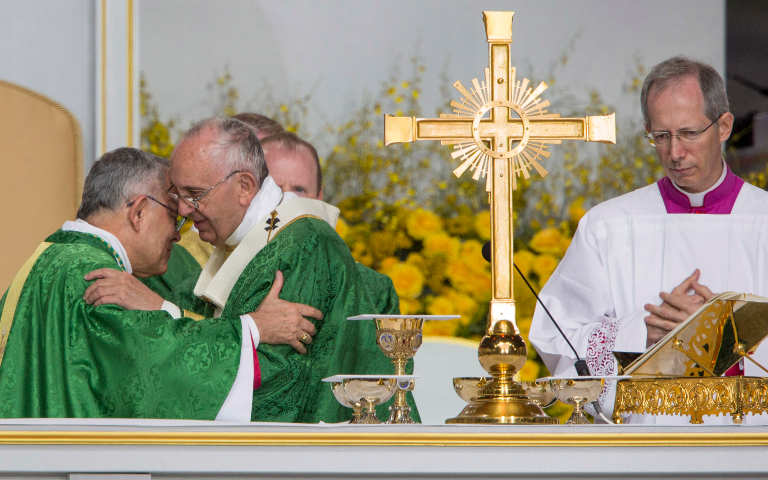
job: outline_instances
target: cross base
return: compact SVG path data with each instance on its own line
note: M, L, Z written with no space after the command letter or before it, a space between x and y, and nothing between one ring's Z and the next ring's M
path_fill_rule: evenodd
M500 320L490 327L488 332L481 341L478 351L478 357L481 364L493 378L485 384L477 397L470 400L468 404L457 417L448 419L445 423L537 424L557 424L558 420L545 414L539 405L529 399L521 385L513 380L513 376L526 363L526 347L524 341L515 330L513 323L507 320Z

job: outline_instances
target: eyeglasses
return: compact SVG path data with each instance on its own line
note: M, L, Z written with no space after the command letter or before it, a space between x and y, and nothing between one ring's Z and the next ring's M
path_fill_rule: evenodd
M203 190L196 194L187 196L183 196L178 193L173 191L168 192L169 196L176 201L182 200L196 209L199 209L200 201L214 189L228 180L235 174L245 172L242 170L235 170L229 174L223 179L215 184ZM172 190L176 187L171 187Z
M676 134L669 131L653 131L646 133L646 137L652 146L667 147L671 142L671 138L676 137L680 140L691 143L696 141L701 135L719 120L722 114L705 127L699 130L679 130Z
M146 197L167 209L172 215L175 219L175 231L179 232L187 222L187 217L182 216L178 215L178 210L173 208L150 195L145 195ZM135 202L135 200L132 200L127 203L127 206L132 206Z

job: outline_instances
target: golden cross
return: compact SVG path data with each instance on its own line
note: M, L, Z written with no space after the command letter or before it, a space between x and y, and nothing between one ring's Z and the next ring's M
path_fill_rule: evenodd
M510 45L512 41L512 23L514 12L483 11L483 16L489 48L489 67L485 69L484 81L473 80L469 90L457 81L453 86L463 95L460 101L451 101L454 114L445 114L435 119L385 115L385 144L426 140L435 140L454 145L453 158L462 161L453 173L458 177L470 169L475 180L485 177L491 211L492 277L492 297L489 316L489 332L499 320L508 320L516 326L513 287L513 249L512 194L517 185L517 176L529 177L532 168L544 177L547 172L537 159L550 156L547 145L567 140L615 143L615 115L562 118L557 114L550 114L545 110L549 103L540 97L547 86L543 81L533 89L527 78L517 79L515 68L510 65Z

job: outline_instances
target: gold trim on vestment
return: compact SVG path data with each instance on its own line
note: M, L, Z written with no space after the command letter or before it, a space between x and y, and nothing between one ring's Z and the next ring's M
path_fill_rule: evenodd
M625 431L612 433L571 433L567 432L551 433L514 432L494 433L369 433L335 432L323 433L199 432L96 431L0 431L0 444L82 444L105 445L176 445L267 446L446 446L469 447L584 447L588 446L641 447L768 446L768 433L630 433Z
M39 257L52 243L46 242L42 242L36 249L33 254L29 257L14 277L6 295L5 302L0 320L0 365L2 365L5 349L10 335L17 306L24 285L33 266Z
M313 218L318 220L325 221L325 220L318 216L310 214L304 214L294 218L286 223L278 229L273 238L269 239L268 238L268 242L273 240L287 227L298 220L305 218Z
M205 317L201 315L191 311L187 310L183 310L183 317L191 318L192 319L198 321L203 320Z

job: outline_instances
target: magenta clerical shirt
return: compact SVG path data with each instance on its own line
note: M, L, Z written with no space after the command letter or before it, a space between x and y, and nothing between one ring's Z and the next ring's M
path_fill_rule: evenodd
M693 213L716 214L730 214L737 197L745 181L737 176L726 165L727 173L721 184L704 196L703 205L698 207L691 206L689 198L675 187L670 179L666 176L658 181L657 184L664 202L667 213L674 214L682 213L686 214Z

